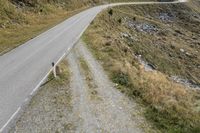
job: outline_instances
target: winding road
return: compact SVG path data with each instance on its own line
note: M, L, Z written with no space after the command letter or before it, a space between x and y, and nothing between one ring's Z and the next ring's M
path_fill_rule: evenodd
M52 69L51 63L54 62L59 63L69 52L80 38L82 34L99 12L109 7L123 5L128 5L132 4L136 5L147 4L174 4L182 2L187 2L184 0L180 0L173 2L141 2L119 3L111 4L94 7L84 11L68 19L47 31L33 39L29 41L15 49L1 56L0 57L0 132L7 132L9 127L20 113L22 110L23 105L25 105L31 98L50 73Z

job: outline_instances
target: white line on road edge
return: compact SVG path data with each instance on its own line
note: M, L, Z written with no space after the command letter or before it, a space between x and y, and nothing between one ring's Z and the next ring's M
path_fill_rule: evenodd
M7 122L0 130L0 132L3 132L4 129L10 122L21 109L21 107L19 107L16 111Z
M24 100L25 104L28 100L28 98L27 98Z
M33 90L30 94L29 96L33 96L34 94L38 89L41 85L46 79L48 76L53 70L53 68L51 68L47 74L42 79L39 83ZM20 106L17 110L10 118L0 130L0 133L4 132L3 131L8 125L11 121L17 114L21 109L21 108ZM55 66L59 64L59 62L69 53L64 53L59 59L55 65ZM72 24L70 25L73 25L79 21L83 16L81 17ZM67 52L70 52L71 48L70 49L69 47ZM28 100L28 98L26 98L25 101L26 103ZM84 14L84 17L88 15L87 13L85 16ZM72 27L68 27L68 29L70 28ZM81 34L78 36L81 36L82 32ZM74 42L73 43L74 45Z

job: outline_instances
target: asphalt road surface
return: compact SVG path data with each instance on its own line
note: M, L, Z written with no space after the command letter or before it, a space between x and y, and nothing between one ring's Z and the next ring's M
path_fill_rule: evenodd
M113 6L129 4L159 4L159 2L134 2L130 3L121 3L99 6L91 8L76 15L59 24L51 29L47 31L35 38L29 41L15 49L7 53L0 57L0 132L7 132L8 128L12 123L21 110L22 106L27 102L36 91L51 71L52 67L52 62L58 63L65 55L67 55L77 41L78 41L82 34L89 25L96 15L104 9L110 6ZM184 0L179 2L185 2ZM178 3L177 1L172 3ZM164 4L169 4L167 3L161 3Z

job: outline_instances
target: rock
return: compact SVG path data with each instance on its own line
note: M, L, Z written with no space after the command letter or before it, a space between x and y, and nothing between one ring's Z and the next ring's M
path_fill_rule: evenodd
M180 50L183 54L185 51L185 50L181 48Z
M6 28L5 24L1 24L3 25L0 25L0 28L5 29Z
M175 49L175 46L174 45L170 45L171 48L174 49Z
M121 36L127 38L130 36L126 33L121 33Z
M159 17L158 18L162 21L168 22L172 22L174 19L174 15L170 13L159 13Z
M146 23L142 23L144 24L140 24L136 25L137 30L142 31L140 32L154 33L158 31L158 28L157 30L156 26Z
M152 64L145 61L141 58L143 56L139 55L135 55L138 60L140 64L144 66L145 71L151 71L156 70L156 67Z
M190 57L193 55L191 54L187 52L186 51L186 55Z
M171 57L174 57L172 53L169 53L170 58Z
M171 79L178 83L182 84L187 87L194 89L196 89L200 90L200 85L193 82L193 81L186 79L181 78L177 76L171 76L170 79Z
M111 43L111 41L108 41L104 44L107 46L111 46L112 41Z
M132 35L128 33L123 33L122 31L121 36L122 38L126 38L131 40L133 40L131 41L136 40Z

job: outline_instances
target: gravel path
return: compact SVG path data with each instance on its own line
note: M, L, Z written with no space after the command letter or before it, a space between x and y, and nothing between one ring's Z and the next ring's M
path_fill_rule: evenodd
M68 60L70 67L73 76L72 77L71 83L73 102L72 101L73 106L73 110L74 116L73 120L77 121L76 122L77 128L75 132L79 133L82 132L91 133L95 133L95 131L98 131L98 124L94 116L92 115L91 110L88 103L89 102L87 89L88 87L83 76L82 75L80 70L80 66L79 61L77 57L74 53L74 51L72 51L68 57Z
M134 102L129 100L125 95L120 92L115 88L113 83L110 82L108 78L100 64L96 61L92 55L85 46L85 44L80 41L68 56L67 58L69 66L71 73L71 77L69 83L66 83L65 86L60 87L52 86L51 83L44 86L32 100L29 106L25 109L25 113L20 118L15 126L10 132L23 133L50 132L69 133L139 133L149 130L149 125L145 121L141 115L141 109ZM81 61L84 61L88 67L88 70L85 70L81 64Z
M74 83L75 89L75 94L81 99L79 109L81 109L80 116L85 124L82 126L83 132L98 132L119 133L123 133L121 132L130 133L136 133L143 132L139 126L144 122L142 117L138 116L139 112L136 104L131 101L114 87L114 85L109 80L100 64L96 61L90 52L86 48L84 43L80 42L75 46L75 54L73 53L68 57L69 63L72 67L71 68L74 73L76 82ZM84 81L84 77L83 73L79 72L80 70L85 71L76 65L80 62L79 58L83 58L86 62L90 70L92 75L92 79L90 79L90 82L95 82L92 84L95 84L93 88L89 85L88 85L87 81ZM95 90L97 99L90 98L91 93L91 89L96 89ZM78 108L77 105L76 103L74 107ZM74 63L77 62L77 64ZM79 66L80 67L80 63Z

